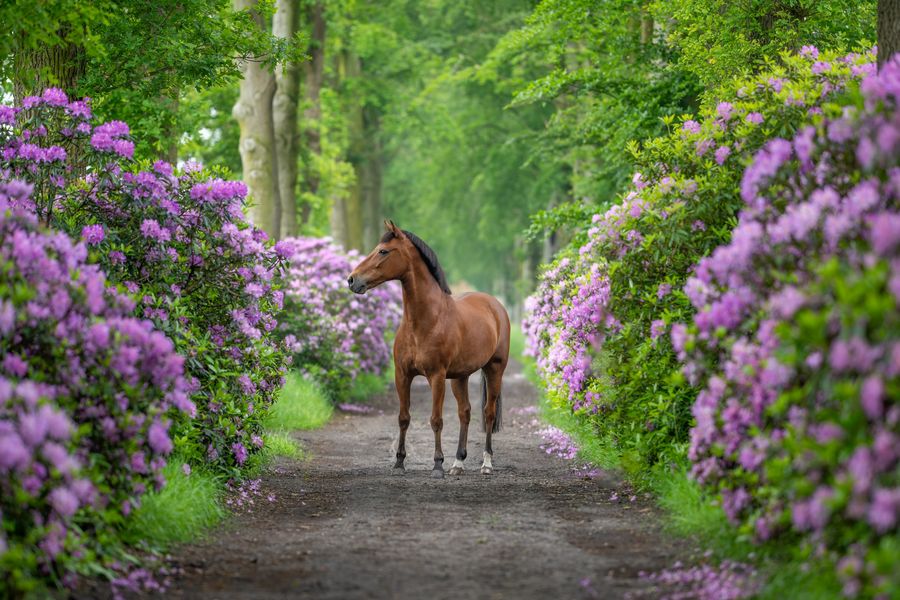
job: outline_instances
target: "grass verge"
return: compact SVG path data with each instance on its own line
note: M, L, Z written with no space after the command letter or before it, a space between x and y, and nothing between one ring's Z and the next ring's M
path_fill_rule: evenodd
M136 509L127 523L122 537L127 543L152 550L164 550L173 544L193 540L228 516L223 504L225 478L197 469L185 474L185 461L177 456L172 456L163 471L167 484L161 491L144 494L140 508ZM332 404L319 385L291 372L277 401L271 408L264 422L267 431L264 436L265 444L261 452L253 456L244 472L249 476L256 474L275 457L300 458L303 451L289 433L294 429L312 429L321 426L329 420L333 411Z
M143 496L141 505L133 514L126 527L123 538L130 543L147 546L154 549L167 547L174 543L189 541L196 538L198 534L222 520L226 514L221 499L224 482L212 474L196 470L187 475L183 470L185 463L177 457L172 457L163 471L167 484L158 492L150 492Z
M387 375L361 374L354 381L348 395L347 400L357 403L365 401L371 397L384 391L387 384ZM393 369L389 369L390 376L393 377Z
M264 421L265 428L272 432L282 432L297 429L314 429L322 426L331 418L333 411L333 406L324 390L315 382L304 378L295 371L287 375L285 384L281 391L277 400L271 407Z
M704 550L709 550L716 560L730 560L753 564L761 576L761 587L754 597L760 600L782 600L786 598L805 600L825 600L842 598L841 585L832 568L819 568L814 559L800 556L793 547L781 545L752 543L748 536L740 534L729 522L718 503L687 475L687 466L674 469L659 468L633 482L651 493L664 513L663 526L670 535L695 541ZM529 380L542 391L540 398L540 412L543 420L567 433L575 442L579 449L579 458L605 469L628 474L622 467L621 459L610 443L596 435L589 423L579 418L566 408L553 406L536 372L533 359L524 358L524 371Z

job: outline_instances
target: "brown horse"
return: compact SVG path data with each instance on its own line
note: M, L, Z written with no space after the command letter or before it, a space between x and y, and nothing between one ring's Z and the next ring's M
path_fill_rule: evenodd
M394 342L395 381L399 400L399 435L394 473L404 473L405 439L410 420L410 389L413 378L418 375L426 376L432 391L432 408L431 423L435 440L433 478L444 477L441 438L445 380L451 379L451 387L458 404L460 431L456 459L450 471L451 475L463 474L471 409L468 394L468 377L476 371L482 369L482 402L483 426L486 436L481 474L492 474L492 434L500 430L502 377L508 361L510 337L510 324L507 312L497 299L484 293L470 293L452 297L435 253L418 237L386 220L386 232L377 246L354 270L348 279L348 285L353 292L361 294L389 280L398 280L402 283L403 317Z

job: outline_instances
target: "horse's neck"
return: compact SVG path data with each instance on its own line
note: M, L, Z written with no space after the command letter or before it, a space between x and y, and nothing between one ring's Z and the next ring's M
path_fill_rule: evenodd
M410 325L417 338L427 337L434 329L439 320L446 317L448 311L453 310L454 306L451 297L443 292L437 282L422 264L411 270L410 275L402 280L404 320Z

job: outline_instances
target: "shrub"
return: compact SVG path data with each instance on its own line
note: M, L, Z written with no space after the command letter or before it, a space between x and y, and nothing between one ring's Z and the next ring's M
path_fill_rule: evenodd
M399 323L401 312L400 291L394 283L385 284L361 296L349 293L345 280L360 257L355 251L346 253L328 239L299 237L282 240L277 246L289 259L285 285L285 308L279 328L294 356L294 364L303 372L320 381L334 400L344 399L349 393L353 380L363 374L381 374L390 365L391 349L386 337Z
M723 91L730 99L705 106L697 120L685 118L678 127L670 119L671 134L632 148L641 171L635 175L633 188L618 205L593 218L591 228L579 240L580 248L568 250L541 279L523 327L553 400L591 418L600 436L617 449L626 467L637 472L655 463L683 460L692 419L690 410L697 393L679 377L679 362L665 333L670 323L689 320L695 309L681 290L695 262L729 239L741 201L739 193L741 172L752 153L773 137L794 131L806 121L841 110L833 99L847 88L847 82L873 69L872 55L820 56L815 48L805 48L799 56L784 56L784 65L766 74L729 84Z
M49 89L40 97L24 98L24 110L7 107L0 108L0 169L34 184L30 207L42 222L82 238L90 248L89 261L101 265L111 281L136 297L135 314L148 319L171 339L183 357L192 383L192 399L198 408L195 418L179 421L174 432L179 452L195 463L206 462L232 473L262 446L261 417L281 384L286 354L274 339L275 313L281 308L282 296L277 282L282 262L266 244L266 234L247 223L242 211L247 190L242 182L225 181L189 162L179 173L162 161L142 170L130 161L134 146L125 122L92 124L90 109L86 102L70 102L60 90Z
M745 204L731 241L700 261L684 289L697 312L689 328L679 324L672 331L673 346L687 359L686 372L705 386L692 409L697 423L691 434L692 473L698 481L720 492L725 514L744 532L762 540L775 538L799 540L806 556L823 557L836 565L847 596L872 597L898 589L898 517L900 506L900 188L900 57L861 82L862 94L840 114L802 129L792 140L773 139L758 153L744 174L740 191Z
M0 446L0 572L0 596L16 596L35 588L43 576L59 577L92 558L109 527L119 526L149 487L163 486L161 470L173 445L169 435L169 418L179 410L193 413L183 373L183 358L174 352L172 342L149 322L131 317L135 302L107 286L105 276L97 267L86 263L87 247L72 242L63 232L48 233L38 229L33 215L25 208L33 204L28 183L0 180Z

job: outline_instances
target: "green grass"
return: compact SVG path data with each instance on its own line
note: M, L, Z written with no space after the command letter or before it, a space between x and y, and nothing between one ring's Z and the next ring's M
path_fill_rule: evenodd
M135 511L127 524L123 539L131 543L145 545L151 548L165 548L174 543L193 540L205 530L222 520L226 514L221 502L223 482L211 474L197 470L186 476L182 470L184 461L172 456L163 472L168 484L160 491L147 493L143 496L140 508Z
M333 407L327 395L318 384L313 381L305 379L295 371L287 375L286 382L277 399L270 409L264 421L265 428L270 431L289 431L295 429L314 429L322 426L332 417Z
M347 398L351 402L363 402L371 397L384 391L387 385L387 375L363 374L355 378ZM389 372L391 378L393 378L393 368Z
M525 348L525 337L523 332L518 323L512 323L511 326L510 347L509 356L518 361L523 361Z
M721 507L688 476L686 468L666 469L659 467L648 476L644 474L636 481L632 472L632 482L651 492L664 513L663 526L670 535L693 540L703 551L711 550L717 560L728 559L753 564L761 575L763 586L755 597L760 600L782 600L786 598L805 600L836 600L841 598L841 586L832 568L822 568L810 559L799 556L791 546L779 544L756 545L730 525ZM566 408L553 406L545 391L541 394L540 407L543 420L566 432L579 447L579 458L605 469L624 472L621 458L610 443L597 435L589 423L577 417ZM525 358L524 373L539 388L544 387L536 373L533 360Z
M620 468L620 462L618 454L612 447L599 437L589 423L580 419L568 409L554 406L547 398L545 394L541 394L540 409L542 418L547 422L566 432L575 442L578 447L578 457L582 460L609 470L615 470Z
M298 442L288 432L282 431L270 431L265 434L265 445L261 454L267 459L278 457L284 457L294 459L302 458L303 454L302 450Z

